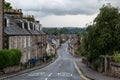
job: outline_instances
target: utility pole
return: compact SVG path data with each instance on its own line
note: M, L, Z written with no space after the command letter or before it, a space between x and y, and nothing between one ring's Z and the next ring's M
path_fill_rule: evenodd
M4 15L3 16L4 10L3 12L4 7L3 3L4 5L4 0L0 0L0 50L4 49L3 48L3 21L4 23L3 19Z

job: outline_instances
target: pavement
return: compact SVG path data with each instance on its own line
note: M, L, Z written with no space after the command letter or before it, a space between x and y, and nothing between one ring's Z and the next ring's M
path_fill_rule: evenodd
M76 63L80 70L84 75L85 76L91 79L92 80L120 80L120 78L116 78L108 76L102 73L100 73L96 71L93 70L84 64L80 61L76 61Z
M54 62L57 58L57 55L53 60L45 62L38 66L32 67L34 68L30 68L17 72L3 75L0 76L0 80L9 80L9 78L11 78L25 73L28 73L35 70L43 68L49 65Z

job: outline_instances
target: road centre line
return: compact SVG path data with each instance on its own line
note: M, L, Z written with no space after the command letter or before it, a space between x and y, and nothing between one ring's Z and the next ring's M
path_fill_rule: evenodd
M52 76L53 73L51 73L47 76L49 77Z
M45 80L48 80L48 78L45 78Z
M54 73L51 73L47 76L49 77ZM45 78L45 80L48 80L48 78Z

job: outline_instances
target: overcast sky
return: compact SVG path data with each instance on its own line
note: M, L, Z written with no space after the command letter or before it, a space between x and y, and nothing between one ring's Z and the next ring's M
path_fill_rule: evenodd
M102 7L103 4L110 3L114 6L120 6L120 0L6 0L4 1L10 2L13 7L13 8L18 9L22 9L24 14L27 15L34 15L37 20L41 20L40 21L44 28L45 27L64 27L62 26L71 27L85 27L86 24L90 24L90 22L92 22L99 12L99 8Z

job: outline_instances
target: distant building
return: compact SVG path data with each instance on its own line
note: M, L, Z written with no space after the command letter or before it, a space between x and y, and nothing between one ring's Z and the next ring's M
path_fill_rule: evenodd
M34 58L35 59L43 59L46 55L46 34L42 31L42 27L40 23L38 22L40 21L35 21L35 20L34 16L29 15L25 16L24 17L21 9L11 9L9 10L4 10L4 38L4 46L3 44L4 49L11 49L16 48L22 51L22 57L21 61L22 63L26 63L29 60Z
M70 36L68 42L68 49L70 53L74 56L75 56L75 52L78 47L79 47L81 43L81 38L82 40L81 36L71 35Z
M57 49L60 45L60 40L55 36L47 36L46 40L47 42L47 46L46 51L48 56L51 56L56 54L56 51Z

